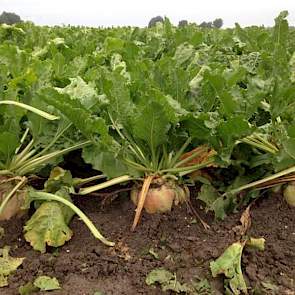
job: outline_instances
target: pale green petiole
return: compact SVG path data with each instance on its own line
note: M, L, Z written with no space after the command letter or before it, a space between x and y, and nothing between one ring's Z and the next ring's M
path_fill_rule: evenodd
M239 187L228 192L223 195L226 195L227 193L231 193L233 194L238 193L244 190L252 188L265 183L276 179L283 176L293 173L295 173L295 166L292 167L279 172L272 175L256 181L250 183Z
M25 140L29 133L30 129L28 128L27 127L20 141L20 145L18 147L15 151L15 154L19 154L18 153L22 146Z
M255 133L251 135L244 138L237 142L243 142L247 144L251 145L259 149L270 153L275 154L279 151L277 147L273 144L268 141L269 140L264 139L261 135Z
M89 194L96 191L112 186L118 184L129 181L133 179L132 177L128 175L124 175L110 180L96 185L80 189L78 194L83 195Z
M87 141L83 142L65 149L48 154L32 160L29 160L22 165L16 172L20 175L24 175L32 171L37 167L41 165L46 163L56 157L61 156L69 152L83 147L91 143L91 141Z
M19 166L26 160L30 158L30 156L34 154L35 152L36 151L32 152L32 150L31 150L34 144L34 140L31 140L21 152L17 154L13 157L11 162L9 166L10 171L11 170L15 169Z
M9 170L0 170L0 175L13 175L13 173Z
M52 141L43 149L37 154L33 157L31 158L33 159L37 158L43 155L49 150L50 150L50 149L63 134L72 126L72 123L69 123L69 124L56 134Z
M191 141L191 139L190 136L179 150L174 157L170 159L169 168L174 167L179 159L182 155L187 147L190 143Z
M86 178L74 178L73 181L74 186L78 185L82 185L87 183L90 182L97 180L103 179L107 177L105 175L101 174L102 175L97 175Z
M38 109L29 105L15 101L7 100L2 100L4 101L0 101L0 104L12 105L17 106L30 111L40 116L49 120L56 120L60 118L56 116L48 113L44 111Z

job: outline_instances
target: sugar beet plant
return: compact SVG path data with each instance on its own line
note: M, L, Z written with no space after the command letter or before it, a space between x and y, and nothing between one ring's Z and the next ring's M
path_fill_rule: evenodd
M291 33L288 29L288 23L286 19L287 12L282 12L275 20L275 26L272 35L273 42L271 55L272 61L269 65L269 78L265 80L268 90L267 95L263 102L264 113L268 118L260 128L262 137L250 136L252 143L265 152L252 158L252 162L257 161L256 164L268 165L268 168L262 178L258 179L250 183L240 186L229 192L237 194L242 191L251 189L258 190L275 187L277 189L282 187L284 196L289 205L294 206L294 178L295 168L294 166L295 152L294 129L294 119L292 115L294 111L294 64L294 49L288 50L288 43L291 37ZM248 138L243 141L247 142Z
M102 100L97 102L94 109L99 110L100 122L105 122L104 130L109 130L107 134L102 134L97 140L93 140L93 144L83 149L83 157L87 163L91 163L94 168L102 172L109 180L94 186L80 189L79 194L84 195L114 185L132 181L134 186L131 192L131 199L137 206L136 214L132 228L134 229L138 221L143 208L150 213L157 213L170 211L173 204L180 204L188 200L189 192L183 177L200 169L213 164L215 152L207 146L200 146L192 151L189 155L185 154L192 141L192 139L181 124L189 116L189 112L182 108L180 104L171 97L163 95L160 91L153 90L148 103L144 100L136 102L132 101L125 79L119 75L110 72L104 83L113 83L109 94ZM67 109L69 113L68 119L73 118L73 123L83 108L78 100L74 101L70 96L53 89L45 89L40 97L63 113ZM84 107L84 112L88 112L89 124L95 124L97 117ZM82 130L86 127L82 121L75 123ZM72 104L80 104L78 109ZM118 96L112 95L115 90ZM99 129L93 129L96 133Z
M224 218L228 213L258 196L257 190L292 182L284 191L289 204L293 186L295 158L294 146L294 64L295 37L293 29L288 28L287 13L283 12L276 18L274 28L267 29L258 27L242 28L238 25L232 30L202 29L194 24L176 28L166 19L153 28L123 28L101 29L67 27L59 28L38 27L29 23L0 27L0 182L1 218L6 219L33 205L36 210L24 227L25 237L35 249L44 252L47 246L60 246L70 239L72 234L69 224L74 213L78 214L95 236L107 245L114 245L103 237L83 212L72 203L72 194L85 195L116 185L128 185L131 189L130 198L136 207L132 230L138 224L143 208L149 213L160 213L172 210L173 206L184 203L190 206L190 198L197 198L204 202L207 210L214 211L216 218ZM81 179L72 178L71 172L55 167L63 161L63 155L77 149L82 150L82 159L98 171L97 176ZM43 190L32 189L32 181L41 176L46 176ZM188 186L201 183L200 193L190 196ZM241 198L240 192L255 188ZM87 186L88 182L97 180L97 184Z
M45 186L45 191L55 193L55 195L37 195L31 187L30 182L37 178L36 174L45 166L51 164L56 164L62 160L62 156L69 152L90 144L90 140L83 140L74 143L70 140L66 143L65 135L71 128L72 124L68 121L45 112L35 107L15 101L8 101L0 101L1 106L5 105L10 108L2 109L4 116L3 128L6 130L1 133L1 143L0 198L1 202L0 211L0 220L7 220L13 217L22 215L32 201L45 201L37 210L25 227L25 238L35 249L45 252L46 243L51 246L60 246L71 237L71 232L67 225L70 221L74 212L78 214L97 238L101 239L107 243L84 213L71 203L70 193L71 188L81 182L87 182L87 180L76 180L72 182L66 182L64 186L58 185L52 185L55 178L57 183L60 177L58 171L53 173L49 185ZM42 136L42 132L51 130L50 136ZM14 107L18 107L23 110L18 114ZM51 126L47 121L59 121ZM60 141L64 141L61 149ZM28 111L33 113L34 115L27 114ZM54 227L49 229L49 224ZM22 119L22 122L14 122ZM23 117L27 117L26 121ZM92 180L98 177L89 179Z
M36 156L36 150L33 149L34 140L26 141L29 132L29 128L26 128L21 136L22 131L18 129L15 130L15 126L8 121L10 120L6 117L7 122L4 122L5 131L1 132L1 165L0 176L1 194L0 219L8 219L19 212L25 198L25 190L19 194L19 190L23 188L27 181L25 175L30 172L41 166L52 159L53 155L48 155L48 159L40 158L41 154ZM28 105L14 101L8 101L4 100L0 101L0 105L13 105L33 112L39 116L48 120L55 120L59 118Z

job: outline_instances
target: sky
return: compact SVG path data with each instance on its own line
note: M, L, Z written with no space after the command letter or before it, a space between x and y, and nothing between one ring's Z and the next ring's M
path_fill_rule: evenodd
M19 15L24 20L29 20L40 25L60 25L64 24L94 26L122 26L126 25L139 26L146 26L151 18L158 15L167 16L174 24L183 19L199 24L203 21L211 21L217 18L222 18L224 22L224 27L232 27L237 21L241 26L258 25L272 26L274 22L274 18L283 10L289 10L289 24L295 26L295 0L200 0L171 0L169 1L153 0L62 0L0 0L0 11L14 12Z

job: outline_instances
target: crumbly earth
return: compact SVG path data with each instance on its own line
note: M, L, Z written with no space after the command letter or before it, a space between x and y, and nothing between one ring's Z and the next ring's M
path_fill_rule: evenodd
M148 273L155 268L162 267L176 274L178 280L183 283L207 278L212 287L213 291L205 294L224 294L222 277L212 279L209 267L210 261L217 258L229 245L238 239L233 228L239 224L241 212L232 215L222 222L213 222L210 216L205 218L211 225L210 230L205 230L189 212L185 206L176 208L169 214L151 215L144 213L140 223L135 232L131 232L130 228L134 214L134 206L124 194L109 204L105 203L102 208L101 197L76 197L75 202L91 219L107 238L116 242L116 247L112 248L105 246L93 237L83 223L76 216L71 223L74 234L72 240L58 250L49 249L45 255L32 250L24 240L22 233L22 227L28 216L12 221L0 223L5 231L5 236L0 241L0 247L11 245L10 255L17 257L26 257L22 266L9 278L9 287L0 289L0 294L7 295L18 294L18 287L41 275L55 276L62 286L61 290L50 292L51 295L92 295L99 290L103 294L127 295L138 294L174 294L169 292L164 293L159 286L153 287L146 285L145 280ZM279 195L260 198L251 208L252 225L248 234L254 237L262 237L266 239L265 250L260 252L245 249L242 260L243 273L252 294L295 294L295 209L288 206ZM199 203L194 203L194 208L204 216Z

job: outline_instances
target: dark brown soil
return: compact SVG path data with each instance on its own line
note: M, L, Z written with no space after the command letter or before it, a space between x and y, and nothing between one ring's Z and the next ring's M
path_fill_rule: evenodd
M216 259L230 244L237 240L233 228L238 225L241 213L231 215L224 222L213 222L210 230L206 231L188 212L186 207L176 208L173 212L163 215L150 215L144 214L140 224L135 232L130 232L130 227L133 219L134 207L126 196L117 199L102 209L99 197L84 197L76 200L76 204L86 213L106 237L116 242L116 248L108 248L98 241L94 239L86 227L77 217L70 223L74 233L72 240L56 252L49 248L49 253L43 254L33 251L23 238L22 233L22 226L26 218L16 221L4 222L0 224L5 230L5 237L0 242L0 247L11 245L11 255L17 257L26 257L24 263L9 280L9 288L0 288L0 294L7 295L18 294L18 287L32 280L39 275L55 276L61 282L62 290L50 292L54 295L62 294L87 295L93 295L97 291L107 294L152 294L164 294L159 287L150 287L145 284L146 275L156 267L163 267L176 274L179 281L189 283L196 278L209 280L213 289L212 294L224 294L222 278L212 279L209 268L209 263L212 259ZM256 294L274 294L264 283L271 283L279 288L276 294L295 294L295 208L291 209L279 196L264 197L257 201L251 210L252 224L249 234L254 237L262 237L266 238L265 251L260 252L245 250L242 261L245 278L253 293L254 289L258 290L263 283L265 292ZM152 250L158 255L157 259L148 251Z

